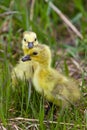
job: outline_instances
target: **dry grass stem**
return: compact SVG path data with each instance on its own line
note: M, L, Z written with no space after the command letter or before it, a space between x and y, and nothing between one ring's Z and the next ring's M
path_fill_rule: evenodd
M15 121L14 122L21 121L25 121L28 122L26 121L30 122L35 123L34 126L36 123L39 123L39 120L37 119L31 119L19 117L17 118L12 118L7 120L11 121ZM74 125L76 124L72 123L59 122L60 126L61 125L71 126L75 126L76 127L79 128L80 126L80 125L83 127L87 127L86 126L85 124L81 124L83 125L79 124L75 125L77 126ZM58 122L54 121L48 121L44 120L43 123L45 124L49 124L47 123L52 124L57 124ZM38 125L40 124L36 124Z
M70 21L67 17L66 19L66 16L61 12L59 8L55 6L52 2L49 2L49 6L57 13L67 26L71 28L74 33L80 38L83 39L83 36L82 35L77 29ZM44 0L47 2L48 2L48 0Z
M31 4L30 13L30 19L32 22L34 13L34 8L35 0L32 0Z
M7 11L9 12L5 12L1 14L0 13L0 17L3 17L14 14L18 14L20 12L16 11Z

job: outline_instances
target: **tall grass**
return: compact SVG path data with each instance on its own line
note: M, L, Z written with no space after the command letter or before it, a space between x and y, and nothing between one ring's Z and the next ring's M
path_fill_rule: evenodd
M7 32L9 33L1 33L0 42L0 123L5 127L11 129L14 127L13 124L16 124L18 128L27 129L37 129L44 130L48 129L53 130L70 130L85 129L86 122L85 121L84 112L87 108L87 95L81 98L81 102L78 103L76 107L72 107L62 110L57 107L53 106L49 111L47 115L45 114L46 110L46 106L48 106L48 102L39 95L34 89L32 84L31 88L31 92L30 97L29 99L29 84L27 81L23 82L24 81L18 81L18 85L16 86L15 91L13 91L11 81L11 72L12 66L13 66L18 62L19 56L23 55L21 48L21 44L22 32L25 30L32 30L36 32L39 40L42 43L49 45L53 52L53 64L51 65L55 66L55 63L58 62L58 58L62 60L62 56L64 58L64 56L59 55L58 57L57 53L61 50L64 51L65 49L66 53L65 57L71 58L76 58L80 60L84 63L84 67L86 66L86 62L84 62L87 58L87 50L86 25L85 20L86 22L87 18L83 16L86 16L85 6L82 0L74 1L73 0L67 4L67 0L63 1L64 2L53 0L51 1L62 10L62 12L66 13L66 15L70 17L72 21L80 30L83 33L84 39L82 40L75 38L72 40L74 43L73 45L69 44L67 44L67 38L70 37L67 30L64 26L62 21L49 6L48 4L43 1L36 0L34 7L34 16L32 21L30 21L30 9L31 7L29 1L7 0L2 0L4 1L0 1L0 13L3 13L7 11L18 11L18 13L10 16L4 16L0 21L1 27L4 27L2 23L6 22L8 18L9 20ZM87 72L83 72L81 76L82 85L81 86L82 95L86 94L87 92L86 82L84 79L85 75L87 75ZM68 65L66 60L64 60L63 63L64 70L63 68L64 73L65 73L68 77L69 73ZM25 121L20 119L16 121L15 117L18 117L26 119ZM70 9L68 6L68 4L72 7ZM34 119L29 121L27 119ZM33 120L37 118L37 121ZM68 8L64 8L64 6L66 7ZM9 119L13 119L13 121L11 120ZM53 122L48 122L51 121Z

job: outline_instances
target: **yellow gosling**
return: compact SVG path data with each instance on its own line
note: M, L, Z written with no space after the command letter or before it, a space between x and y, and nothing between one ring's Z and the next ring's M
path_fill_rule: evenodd
M32 79L33 71L33 66L35 66L32 61L30 63L29 61L25 62L25 63L20 60L19 59L19 63L13 68L11 75L12 79L12 85L13 87L17 85L18 81L17 79L23 80L27 79L28 81L31 77ZM22 48L25 56L29 50L30 49L35 46L39 44L38 43L36 33L28 31L26 31L23 33Z
M37 36L36 33L27 31L26 30L23 34L22 47L24 54L25 56L27 54L28 50L32 48L38 44Z
M65 107L69 105L69 104L73 104L80 99L80 91L78 87L78 84L73 79L66 77L60 73L56 70L51 67L51 52L49 47L44 45L37 45L37 46L31 49L29 49L28 54L22 58L22 62L23 61L25 62L29 60L30 62L33 61L34 61L36 65L37 63L37 67L35 68L34 69L33 83L36 90L38 92L42 95L44 95L45 98L49 101L59 106Z

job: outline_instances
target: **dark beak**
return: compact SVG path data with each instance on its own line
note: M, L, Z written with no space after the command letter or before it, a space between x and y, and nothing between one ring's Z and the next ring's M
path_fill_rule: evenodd
M32 59L29 57L31 56L27 55L23 57L22 60L24 62Z
M33 48L34 44L33 46L33 42L29 42L28 45L29 50L30 49Z

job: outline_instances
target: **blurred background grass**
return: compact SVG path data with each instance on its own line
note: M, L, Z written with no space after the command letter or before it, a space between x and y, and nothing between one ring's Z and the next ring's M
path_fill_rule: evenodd
M68 26L66 26L59 16L56 14L45 0L19 0L21 1L15 0L0 0L0 57L0 122L3 123L5 128L12 129L16 129L13 124L9 124L8 119L17 117L21 117L25 118L35 119L35 118L39 120L37 127L41 130L50 129L55 129L66 130L68 129L77 130L77 124L80 124L79 129L83 129L83 125L87 120L84 116L84 112L87 108L87 51L87 0L77 0L79 1L74 0L68 1L70 0L51 0L54 4L57 7L63 12L83 35L83 39L79 39ZM58 109L55 115L53 113L54 106L51 110L48 115L44 114L45 109L43 108L47 106L43 98L33 90L31 97L29 102L28 99L28 83L20 81L15 92L13 92L11 84L11 78L10 73L13 66L15 66L19 59L23 54L21 47L22 33L26 30L31 30L36 32L39 42L49 45L52 50L53 58L52 66L54 67L66 75L69 75L79 80L82 92L82 95L86 95L81 99L81 103L78 104L79 108L69 108L69 110L66 110L63 116ZM15 123L18 126L23 129L29 129L26 127L32 123L31 129L37 129L33 124L35 124L35 122L28 124L21 121L21 124L15 120L11 123ZM64 122L72 123L75 125L60 125L60 123L54 124L55 123L47 124L43 124L44 117L47 121L53 120L54 116L56 121L65 123ZM33 1L35 6L32 8ZM32 12L33 9L33 14Z

